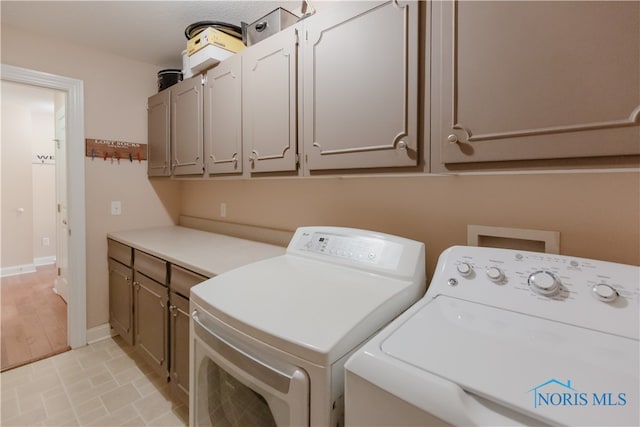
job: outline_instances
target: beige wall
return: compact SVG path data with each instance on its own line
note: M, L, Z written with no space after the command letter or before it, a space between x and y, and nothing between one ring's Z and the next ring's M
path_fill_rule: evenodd
M443 176L308 178L249 180L187 181L182 182L181 212L185 215L292 230L302 225L332 225L364 228L400 235L426 243L428 276L432 275L438 255L450 245L466 244L467 224L561 231L561 254L640 265L640 174L633 172L608 173L551 173L535 174ZM227 203L227 218L218 217L220 202Z
M85 137L146 143L147 135L146 100L157 90L156 75L159 67L92 50L27 33L3 25L1 39L2 63L82 80L84 84ZM92 328L108 322L108 276L106 258L106 235L107 231L171 224L177 220L179 183L167 180L156 184L155 189L146 178L146 162L113 164L99 160L85 159L86 187L87 297L87 327ZM117 218L110 215L110 203L113 199L123 202L123 214Z

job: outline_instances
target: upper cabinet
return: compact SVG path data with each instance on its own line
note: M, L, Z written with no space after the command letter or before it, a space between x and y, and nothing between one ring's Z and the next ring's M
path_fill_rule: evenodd
M148 103L148 176L163 176L193 174L203 174L203 120L202 111L203 97L202 80L200 76L177 83L173 86L150 97Z
M286 29L254 45L242 52L243 61L242 68L243 83L242 87L243 133L245 164L249 174L268 172L297 171L297 42L297 25Z
M640 156L640 2L608 1L573 2L555 1L419 1L389 0L325 2L317 13L219 63L205 74L179 83L149 99L149 175L305 176L354 171L395 170L437 172L498 168L503 169L552 167L635 166Z
M203 86L201 77L195 77L175 84L170 88L171 96L171 138L172 166L174 175L202 174L204 169L203 148Z
M152 96L148 100L148 162L148 176L171 176L170 136L170 119L171 121L170 108L171 93L168 89Z
M204 150L206 169L207 174L233 174L242 172L242 97L242 55L234 55L207 72L204 88Z
M415 166L418 161L418 2L388 1L384 2L347 2L320 13L305 22L302 44L303 65L302 70L304 107L302 112L304 140L304 166L307 171L334 169Z
M575 158L640 154L640 2L478 2L474 1L454 2L433 2L431 113L433 171L448 165L475 162Z

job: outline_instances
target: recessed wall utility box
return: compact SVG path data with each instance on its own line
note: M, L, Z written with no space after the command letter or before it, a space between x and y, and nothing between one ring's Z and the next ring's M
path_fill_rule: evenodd
M112 201L111 204L111 215L121 215L122 211L122 206L120 201Z
M467 245L472 246L491 247L559 254L560 242L560 232L552 231L498 227L475 225L467 225Z

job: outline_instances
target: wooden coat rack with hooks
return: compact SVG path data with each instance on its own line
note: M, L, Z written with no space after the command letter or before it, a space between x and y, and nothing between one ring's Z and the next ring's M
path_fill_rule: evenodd
M93 160L98 159L107 160L120 162L121 161L140 162L147 159L147 144L101 139L91 139L87 138L85 141L85 155Z

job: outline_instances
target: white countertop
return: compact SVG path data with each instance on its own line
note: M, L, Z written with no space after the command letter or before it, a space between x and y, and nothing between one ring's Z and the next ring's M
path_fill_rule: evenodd
M239 238L178 226L168 226L115 232L108 233L107 237L198 273L208 277L213 277L241 266L257 261L285 254L286 248Z

